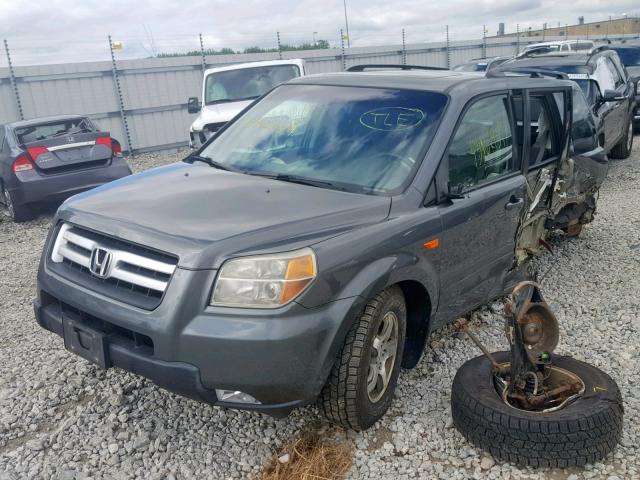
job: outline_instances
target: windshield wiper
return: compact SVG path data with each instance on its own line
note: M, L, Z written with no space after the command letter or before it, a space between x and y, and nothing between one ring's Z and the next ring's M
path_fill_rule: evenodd
M331 182L306 178L288 174L281 174L265 173L248 171L244 171L245 174L257 176L291 183L324 188L328 188L345 191L346 189Z
M259 96L249 96L251 97L234 98L220 99L206 102L205 104L207 105L211 105L225 103L239 102L242 101L253 100L257 98L259 98Z
M193 154L195 155L190 155L183 160L192 163L195 161L200 161L207 164L212 167L222 170L228 171L232 171L232 169L220 163L215 161L209 157Z

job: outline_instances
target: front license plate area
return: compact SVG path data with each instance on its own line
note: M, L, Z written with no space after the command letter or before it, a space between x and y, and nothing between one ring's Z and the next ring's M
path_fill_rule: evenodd
M87 326L79 322L72 318L65 316L63 319L63 330L64 344L66 349L105 369L109 367L108 355L108 351L106 347L106 335Z

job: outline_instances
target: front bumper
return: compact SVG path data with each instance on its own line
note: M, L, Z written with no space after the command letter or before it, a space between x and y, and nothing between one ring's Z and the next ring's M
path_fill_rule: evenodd
M125 159L121 157L114 157L108 166L74 171L52 175L42 175L33 170L19 173L8 183L7 187L11 194L15 205L23 205L27 204L63 200L71 196L129 175L131 171Z
M163 388L194 399L221 406L262 411L277 416L286 414L294 408L314 401L325 382L337 352L350 325L345 319L351 318L358 299L354 298L335 301L314 309L308 309L294 303L275 311L207 307L207 301L216 271L190 271L179 269L174 274L160 307L150 312L114 301L70 282L47 269L44 261L39 273L38 299L34 302L36 319L42 327L64 337L63 319L70 316L75 322L104 330L107 365L121 368L148 378ZM239 390L257 399L261 404L220 402L214 389Z

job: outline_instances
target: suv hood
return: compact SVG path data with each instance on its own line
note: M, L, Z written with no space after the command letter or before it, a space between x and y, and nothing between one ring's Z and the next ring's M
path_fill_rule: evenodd
M217 268L223 259L236 254L290 250L306 246L366 224L381 222L388 216L391 201L389 197L358 194L296 184L254 176L224 171L202 164L178 163L124 178L70 198L59 208L58 215L62 220L135 243L179 256L179 267L197 269Z
M245 101L230 102L207 105L203 106L198 116L191 126L191 131L201 131L205 125L212 123L226 123L232 119L246 107L255 100L243 100Z

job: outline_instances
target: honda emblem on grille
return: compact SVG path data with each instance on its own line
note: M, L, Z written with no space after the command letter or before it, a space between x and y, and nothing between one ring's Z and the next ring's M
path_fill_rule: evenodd
M75 137L70 135L66 137L67 144L68 143L73 143L75 141Z
M97 247L92 250L90 261L90 271L95 276L103 279L108 277L110 273L112 260L113 256L112 252L103 248Z

